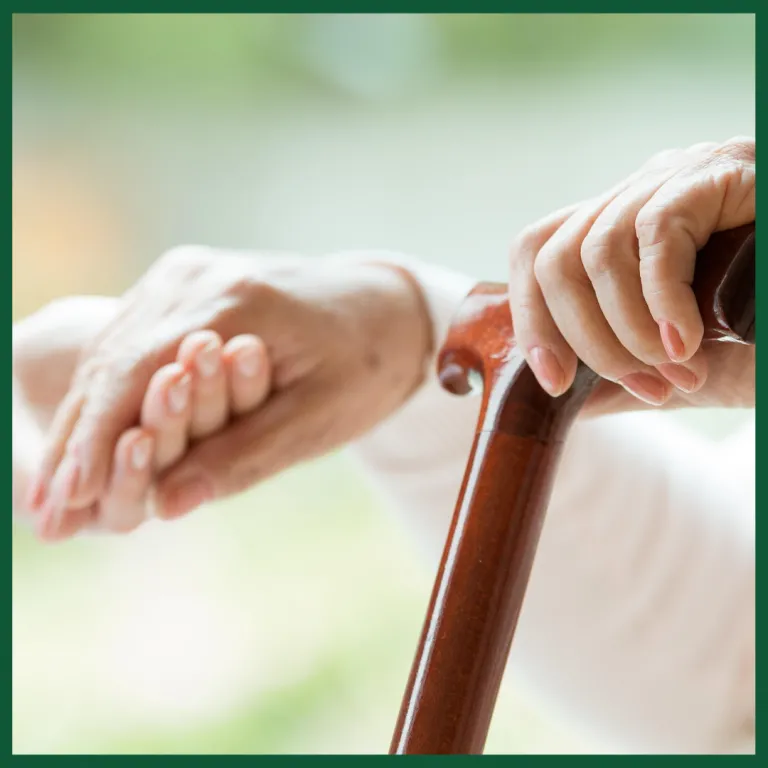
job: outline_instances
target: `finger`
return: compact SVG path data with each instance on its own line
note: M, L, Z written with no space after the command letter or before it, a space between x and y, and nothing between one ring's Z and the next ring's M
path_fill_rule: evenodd
M258 337L249 333L235 337L228 341L224 348L224 357L229 387L230 408L233 414L237 416L247 413L262 403L268 395L271 384L271 366L265 343Z
M646 172L642 168L623 180L602 196L568 208L533 227L519 243L521 247L520 270L510 280L511 307L516 338L539 382L551 394L558 394L570 387L575 374L578 351L573 349L553 315L542 287L542 279L550 279L546 274L540 279L538 272L551 268L555 274L563 266L554 262L547 267L540 260L541 252L553 238L555 231L560 238L569 231L563 226L579 212L582 221L586 211L587 223L581 227L582 231L566 235L581 241L588 226L607 204L626 189ZM575 276L582 282L587 281L583 268L577 267ZM669 161L660 155L648 162L656 166ZM680 151L666 152L666 158ZM517 256L513 248L513 267ZM543 236L537 237L540 229ZM614 345L621 346L616 339ZM596 307L596 300L591 304Z
M33 478L28 487L25 497L25 505L28 510L33 513L39 511L45 499L47 491L47 482L39 474Z
M635 221L640 210L664 183L675 174L675 169L667 168L650 172L610 201L597 217L584 238L581 248L581 261L593 287L600 308L611 329L623 346L636 358L649 365L653 366L669 361L659 335L659 329L650 312L643 294L640 276L638 245L635 229Z
M736 227L755 220L755 177L754 144L750 147L739 140L732 140L711 153L704 160L674 176L661 187L638 213L635 225L639 246L640 274L643 294L653 318L659 326L661 339L670 359L678 363L687 361L699 347L703 336L703 324L691 286L697 253L713 232Z
M242 491L301 460L323 453L338 444L333 429L337 415L333 400L326 391L308 383L280 393L269 400L265 406L233 422L221 432L192 447L182 460L156 482L155 515L167 519L178 517L215 498L222 498Z
M559 227L578 207L571 206L555 213L523 231L514 242L510 256L509 300L514 329L516 343L523 353L540 385L552 396L558 396L569 388L575 375L577 360L552 318L534 274L534 261L539 251Z
M602 377L619 383L632 393L649 403L659 405L667 400L672 390L657 372L643 365L619 342L602 313L590 281L585 271L580 257L581 243L596 219L610 200L603 199L581 209L570 217L543 247L537 256L534 266L534 272L554 321L570 347L581 360Z
M207 330L190 334L182 341L176 361L192 374L192 406L189 433L190 438L201 438L218 430L226 423L229 411L226 374L222 358L222 342L220 336L212 331Z
M159 369L152 378L147 388L141 412L141 426L154 436L153 468L158 471L165 469L177 460L185 452L191 415L191 376L179 363L171 363Z
M679 364L668 362L662 363L656 366L656 370L660 373L679 390L687 394L691 394L700 390L706 381L708 373L708 364L704 349L700 348L685 364Z
M42 517L38 523L36 532L40 539L47 542L61 541L72 537L93 525L96 519L97 505L93 504L87 507L68 509L66 514L55 527L48 525Z
M152 471L154 448L154 436L143 428L134 428L125 432L118 441L115 451L112 473L107 491L101 502L98 524L100 528L116 532L128 532L139 526L146 517L146 500L153 476Z
M50 540L57 538L66 526L64 525L78 479L80 470L79 464L71 456L66 456L59 465L50 484L50 491L41 509L37 529L40 536ZM77 514L77 507L73 514Z
M31 484L27 501L27 507L34 511L39 511L48 496L51 482L57 469L63 458L68 440L79 417L83 403L83 396L79 389L71 389L67 394L57 410L53 420L40 466Z
M152 372L156 371L158 363L150 358L142 359L140 364L134 364L135 356L119 357L95 367L89 374L86 369L81 375L85 380L80 386L84 394L82 407L66 448L66 454L72 456L80 463L80 475L73 499L74 506L82 507L96 502L105 491L110 474L110 466L117 440L124 431L137 423L140 415L141 404Z

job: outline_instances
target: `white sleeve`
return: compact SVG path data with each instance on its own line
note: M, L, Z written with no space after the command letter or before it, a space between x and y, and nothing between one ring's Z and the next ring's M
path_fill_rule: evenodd
M634 752L733 752L754 750L754 434L749 431L730 443L729 449L688 433L665 414L645 411L580 422L573 429L563 455L510 660L516 678L562 715L613 749ZM355 445L353 453L436 562L445 539L474 432L479 400L446 395L433 373L405 406ZM411 268L423 286L436 329L435 337L441 340L453 312L474 282L414 261Z

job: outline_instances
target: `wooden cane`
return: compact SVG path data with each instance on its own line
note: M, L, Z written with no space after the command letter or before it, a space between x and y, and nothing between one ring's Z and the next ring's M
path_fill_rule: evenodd
M485 283L478 286L461 307L438 358L438 373L445 388L459 395L471 391L473 376L482 378L483 394L477 429L392 743L390 754L482 754L523 600L563 442L580 409L601 379L581 363L569 392L555 399L543 392L514 343L505 285ZM705 339L755 344L754 285L755 255L753 224L714 235L697 257L693 287L705 325Z

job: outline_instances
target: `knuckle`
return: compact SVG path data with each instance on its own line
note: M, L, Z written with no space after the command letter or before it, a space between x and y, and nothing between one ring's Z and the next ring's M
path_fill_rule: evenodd
M519 232L513 241L510 251L510 257L513 261L519 259L522 255L536 252L541 235L537 224L527 226Z
M614 271L616 262L615 253L613 249L606 243L598 243L582 249L582 262L589 277L593 280L601 278L609 275Z
M534 274L537 281L542 288L547 288L559 285L565 280L565 273L563 259L563 253L558 249L548 248L544 247L538 254L534 262Z
M582 263L590 278L596 278L604 276L614 271L618 254L620 253L624 238L621 232L616 227L607 227L590 231L582 243L581 254Z
M635 232L639 245L641 249L653 247L663 242L670 230L672 218L664 208L656 207L645 207L638 214L635 221Z

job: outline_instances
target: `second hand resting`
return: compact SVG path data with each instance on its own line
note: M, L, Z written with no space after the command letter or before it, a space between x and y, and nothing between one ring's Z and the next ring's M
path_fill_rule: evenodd
M99 502L81 507L71 505L72 494L77 481L77 465L73 463L59 476L59 480L41 505L41 488L33 486L29 492L28 507L38 511L35 527L40 538L51 541L65 539L86 528L105 528L114 532L127 533L138 527L147 517L153 480L182 457L191 441L203 439L220 430L231 418L243 415L259 405L268 394L270 383L269 359L262 339L252 334L240 334L224 343L215 331L204 330L191 333L181 342L175 362L160 366L151 379L143 397L139 424L124 431L114 445L108 488Z

